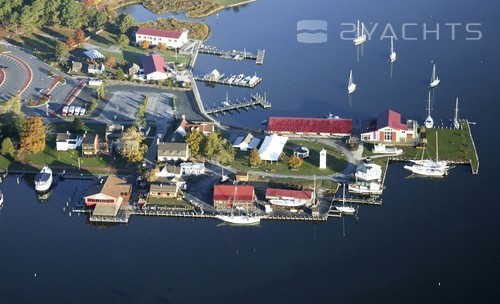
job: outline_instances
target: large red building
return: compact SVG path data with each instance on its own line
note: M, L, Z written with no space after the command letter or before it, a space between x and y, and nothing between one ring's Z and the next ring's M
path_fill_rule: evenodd
M418 124L412 120L407 120L403 122L401 115L393 110L389 110L382 112L375 118L362 121L361 128L361 140L371 142L383 142L394 143L412 141L418 134L417 130Z
M220 209L242 207L246 209L250 209L256 199L254 190L254 186L234 185L215 185L214 188L213 200L214 202L214 207Z
M303 135L331 137L346 137L351 135L352 129L352 119L322 118L307 118L285 117L270 117L268 124L268 132L282 135L293 136L303 136Z

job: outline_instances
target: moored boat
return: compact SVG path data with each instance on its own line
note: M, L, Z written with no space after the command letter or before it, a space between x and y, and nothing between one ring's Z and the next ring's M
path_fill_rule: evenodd
M304 200L286 199L270 199L269 202L270 204L283 207L298 207L306 205Z
M243 225L252 225L259 224L260 222L261 217L259 216L239 215L233 215L235 214L228 215L224 215L220 214L215 216L216 218L228 223L232 224Z
M402 149L398 149L394 147L389 147L382 143L376 143L378 144L374 144L374 148L372 150L373 153L380 154L402 154L403 152L403 150Z
M49 190L52 184L52 179L53 181L52 174L52 170L46 165L44 165L44 166L40 172L36 175L35 180L35 190L39 192L43 192Z

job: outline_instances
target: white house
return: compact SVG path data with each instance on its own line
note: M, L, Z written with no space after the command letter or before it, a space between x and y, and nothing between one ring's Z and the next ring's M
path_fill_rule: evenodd
M188 31L173 31L157 29L147 28L139 28L135 35L135 44L142 44L144 40L149 41L150 45L157 45L162 44L169 48L180 48L185 45L188 41Z
M186 163L181 163L180 166L183 174L188 175L200 175L205 173L205 167L204 163L188 162L184 162Z
M162 80L167 79L170 75L166 64L163 57L159 55L154 54L152 55L143 57L141 61L142 61L143 70L147 80Z
M88 73L96 75L101 74L105 71L105 66L102 64L97 63L95 64L89 64L88 67Z
M57 133L56 136L56 150L58 151L62 151L75 150L82 145L83 137L79 135L73 134L72 134L68 132L65 133Z
M380 165L375 164L370 161L365 161L357 166L355 174L356 180L373 181L380 180L382 175L382 170Z
M249 133L244 137L242 136L237 138L233 144L233 147L236 148L240 149L242 151L247 151L248 149L252 150L250 149L256 148L261 141L261 139L257 138L256 138L250 133Z
M362 121L361 128L361 140L369 142L379 142L394 143L411 141L418 136L417 130L418 126L416 122L412 120L407 120L404 124L402 121L401 114L391 110L387 110L379 114L377 118Z

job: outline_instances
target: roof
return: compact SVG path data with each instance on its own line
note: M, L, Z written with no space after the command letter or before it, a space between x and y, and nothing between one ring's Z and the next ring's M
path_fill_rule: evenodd
M137 30L136 34L160 37L177 39L181 36L183 32L166 30L159 29L147 28L142 27Z
M142 58L141 60L144 71L144 74L148 75L154 73L154 72L167 73L167 66L162 56L155 54L152 55L143 57Z
M104 58L106 57L97 50L90 50L83 53L89 58L94 59L100 58Z
M352 130L352 119L313 118L280 117L279 117L270 117L267 128L271 132L315 133L345 134L350 134Z
M311 199L312 197L312 191L298 190L290 190L274 188L267 188L266 191L266 197L275 197L286 198L307 199Z
M230 185L215 185L214 188L213 201L243 201L252 202L254 199L254 186Z
M132 186L124 180L114 175L110 175L105 178L100 180L97 185L89 187L85 193L85 197L92 196L101 193L108 196L115 198L120 198L120 193L125 192L129 192Z
M150 185L150 192L175 192L177 191L177 187L178 186L174 185L163 184L154 183Z
M187 143L169 142L160 142L158 145L158 156L185 156L187 155L188 147Z
M97 203L92 214L94 216L116 216L117 213L120 207L120 202L116 200L116 203Z
M77 62L73 61L72 63L72 67L75 68L82 68L82 62Z
M90 144L94 145L96 138L98 138L98 134L94 133L85 134L85 135L83 139L82 144Z
M261 160L268 161L276 161L278 160L287 141L289 137L279 136L275 134L269 135L271 136L266 136L259 150L259 153Z
M180 175L181 173L181 167L172 165L165 165L159 170L158 175L161 176L165 176L170 174L175 175Z
M362 121L361 128L361 132L366 132L378 130L387 127L397 130L407 130L409 127L401 122L401 114L389 109L383 112L379 113L376 119L371 119Z

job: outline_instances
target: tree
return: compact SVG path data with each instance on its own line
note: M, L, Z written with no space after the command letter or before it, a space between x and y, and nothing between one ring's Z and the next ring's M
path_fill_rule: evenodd
M62 42L59 42L61 43L56 44L54 48L55 54L58 60L61 61L68 58L69 53L69 49L66 43Z
M144 158L144 156L148 149L147 145L143 144L144 137L137 126L132 126L127 129L123 134L121 140L121 144L118 150L121 156L125 159L130 162L141 162Z
M121 34L117 42L120 48L122 48L122 49L126 47L130 44L130 40L127 35Z
M76 117L73 121L70 127L70 132L77 133L82 133L86 130L86 126L85 125L81 119Z
M145 179L150 183L151 183L155 182L158 178L157 174L159 173L159 168L157 167L155 167L150 170L148 170L145 174Z
M126 77L125 74L121 68L118 68L116 74L116 79L122 81L123 79L124 81Z
M96 90L97 95L98 99L103 99L105 97L106 89L105 84L103 81L102 83Z
M92 8L94 9L90 9L87 13L89 25L90 26L96 29L100 29L101 28L105 25L108 20L108 16L106 12L101 11L98 9Z
M303 162L303 160L299 157L295 155L294 155L290 157L288 164L291 169L299 169Z
M36 153L44 151L45 146L46 132L45 127L40 117L36 116L32 116L27 118L27 119L22 126L21 130L20 139L20 149L21 153Z
M146 49L148 49L150 45L150 42L148 40L144 40L141 44L141 48Z
M16 151L11 139L12 138L7 137L2 141L1 150L1 154L5 156L15 157L14 156Z
M215 156L215 158L220 164L227 165L231 164L234 160L236 153L233 146L232 145L226 138L223 138L220 142L218 152Z
M74 33L74 41L75 41L77 45L81 44L85 42L85 32L81 29L76 29Z
M189 132L186 137L185 140L188 145L191 157L195 159L199 159L201 156L201 146L203 141L205 137L202 133L197 130L192 130L194 131Z
M118 18L117 24L119 31L123 34L124 34L132 27L137 25L137 22L131 14L120 14Z
M77 44L74 38L72 37L68 37L66 40L66 44L68 48L69 51L74 50L76 48Z
M79 2L72 0L62 0L61 6L61 24L70 28L81 28L85 24L86 18L84 18L84 14L83 5Z
M204 157L209 160L212 160L212 158L217 152L219 148L220 144L220 138L218 133L217 132L213 132L211 133L205 137L202 143L202 152Z
M167 48L166 44L160 42L159 44L158 42L158 49L161 51L166 51L167 49Z
M109 56L104 60L104 64L106 67L113 68L115 65L116 67L116 58L113 56Z
M260 155L260 154L257 148L253 148L249 156L248 161L249 166L254 167L258 167L262 162Z

